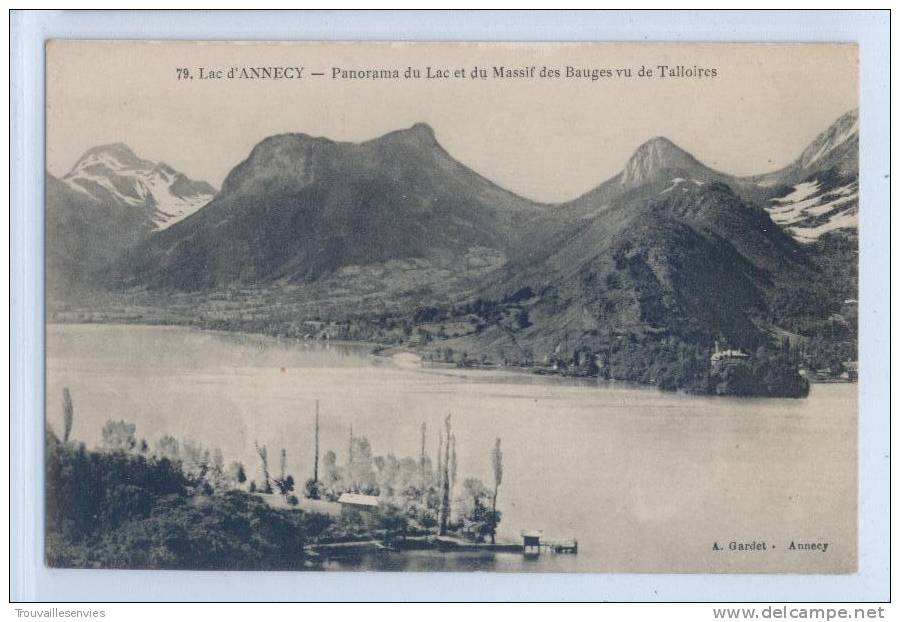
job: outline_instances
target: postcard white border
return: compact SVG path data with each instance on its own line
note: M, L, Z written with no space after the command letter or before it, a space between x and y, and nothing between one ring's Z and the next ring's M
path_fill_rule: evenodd
M306 601L449 601L787 601L889 601L890 364L889 274L890 258L889 14L885 11L766 11L464 12L208 12L50 12L16 12L11 15L10 257L11 263L10 441L11 601ZM43 298L44 86L44 43L48 38L109 39L528 41L601 41L858 42L860 49L861 193L859 447L859 573L845 576L432 573L335 573L51 570L43 565L44 302Z

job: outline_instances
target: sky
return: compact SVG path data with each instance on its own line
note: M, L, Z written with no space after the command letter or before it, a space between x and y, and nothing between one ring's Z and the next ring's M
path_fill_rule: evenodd
M53 41L47 45L47 169L57 177L66 174L85 150L104 143L125 142L142 158L165 162L194 179L206 180L216 187L259 141L275 133L298 132L356 143L421 122L429 123L442 146L454 157L508 190L538 201L557 202L575 198L619 172L638 145L655 136L665 136L713 168L736 175L762 174L786 165L839 116L858 105L858 50L854 44L523 44L223 42ZM266 80L200 80L198 71L261 66L304 66L304 79ZM332 79L332 69L405 69L464 71L466 77L408 80ZM544 67L612 70L613 78L541 78L539 72ZM660 64L716 70L715 78L658 78ZM495 65L523 71L527 77L502 79L470 79L474 66L492 71ZM179 67L189 69L194 80L177 80ZM637 77L641 65L654 70L654 77ZM616 69L631 68L632 78L616 77Z

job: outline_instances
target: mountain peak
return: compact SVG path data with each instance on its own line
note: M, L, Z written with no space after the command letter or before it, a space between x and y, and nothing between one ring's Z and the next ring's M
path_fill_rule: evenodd
M399 142L399 143L433 147L438 144L434 131L428 123L418 122L408 128L392 131L368 142L376 144L382 142Z
M126 144L122 142L116 142L96 146L87 150L86 153L109 153L113 154L124 155L127 157L136 157L132 149Z
M814 165L818 166L833 159L840 160L845 158L849 160L851 169L856 167L857 157L859 129L858 109L852 109L841 116L827 129L818 136L804 151L801 155L798 162L799 166L804 169ZM844 152L848 152L845 156Z
M75 169L94 164L103 163L116 168L148 168L152 167L153 163L144 160L137 156L129 146L121 142L117 142L96 146L87 150L79 159L74 168Z
M670 140L663 136L656 136L649 139L640 145L636 151L639 151L643 149L651 149L674 150L683 151Z
M859 110L858 108L854 108L845 113L838 119L836 123L840 123L844 121L851 121L855 123L858 122Z
M324 137L313 136L305 133L290 132L268 136L255 145L251 152L250 158L271 152L286 149L290 150L314 148L317 146L330 145L334 142Z
M425 138L435 139L435 134L433 128L429 124L422 122L417 122L406 131L411 134Z
M650 181L654 181L668 171L688 171L699 170L705 173L706 167L685 151L665 137L654 137L640 145L631 157L622 172L621 183L628 186L635 186Z

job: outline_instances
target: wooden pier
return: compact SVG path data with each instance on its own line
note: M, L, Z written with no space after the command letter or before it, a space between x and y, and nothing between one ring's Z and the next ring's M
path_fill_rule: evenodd
M542 540L543 535L542 532L522 532L523 544L523 555L531 557L539 556L543 553L562 554L578 554L578 541L574 538L570 540Z
M359 555L368 552L387 550L401 551L432 550L445 553L464 552L518 553L530 558L536 557L542 554L578 554L578 543L576 539L562 540L544 540L539 532L522 533L523 543L486 543L470 542L451 537L433 536L410 537L388 543L373 539L313 544L305 546L307 554L314 558L328 558Z

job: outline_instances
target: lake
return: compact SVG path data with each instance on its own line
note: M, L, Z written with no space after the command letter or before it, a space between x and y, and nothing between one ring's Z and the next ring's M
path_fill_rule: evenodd
M344 462L350 433L370 439L374 455L419 456L421 422L427 422L429 451L434 458L443 418L452 413L461 480L471 475L492 482L490 452L496 437L502 438L504 474L497 504L503 515L499 538L518 542L522 530L542 530L546 538L578 538L579 555L544 555L534 561L512 554L391 553L326 565L326 569L477 570L572 572L854 572L856 567L857 385L849 384L814 385L807 399L720 398L682 395L613 382L556 378L501 370L441 369L422 366L407 356L394 359L371 356L371 346L304 342L186 328L127 325L47 325L47 421L58 433L62 428L62 388L69 387L76 410L72 437L92 447L100 442L102 425L111 418L136 423L138 436L152 442L166 433L222 449L226 461L242 460L250 478L259 480L253 441L268 445L271 456L286 447L289 471L300 483L312 475L315 401L320 400L322 453L332 448ZM767 542L766 550L729 550L729 542ZM790 550L790 543L829 543L827 550Z

